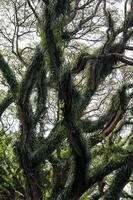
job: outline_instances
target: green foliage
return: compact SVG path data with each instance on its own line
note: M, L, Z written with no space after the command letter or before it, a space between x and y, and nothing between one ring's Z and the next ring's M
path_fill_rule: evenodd
M1 137L0 144L0 184L0 199L3 200L9 199L10 200L14 199L19 200L19 199L23 200L24 198L24 193L23 187L25 183L22 172L19 168L18 162L14 154L13 146L14 138L12 134L5 135L5 133L3 129L0 133L0 139ZM20 185L22 187L19 187L19 183Z

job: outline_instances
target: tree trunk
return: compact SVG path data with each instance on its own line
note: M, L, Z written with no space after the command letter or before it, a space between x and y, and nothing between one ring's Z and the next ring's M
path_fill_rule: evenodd
M25 151L20 148L22 147L19 147L19 152L20 162L24 172L26 179L28 187L27 189L28 193L28 196L30 196L32 200L40 200L44 199L41 197L43 197L42 195L41 186L39 178L39 172L38 168L34 168L31 164L31 163L27 155L28 153Z

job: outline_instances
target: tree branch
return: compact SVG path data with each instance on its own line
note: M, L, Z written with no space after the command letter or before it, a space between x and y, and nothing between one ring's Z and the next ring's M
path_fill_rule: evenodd
M11 95L7 95L7 98L6 96L0 104L0 119L3 113L8 107L9 105L10 107L11 102L12 104L14 100L12 96Z
M2 71L3 75L6 80L8 84L15 99L17 98L18 88L19 88L18 83L14 74L12 70L9 66L7 62L6 62L4 58L0 53L0 70Z

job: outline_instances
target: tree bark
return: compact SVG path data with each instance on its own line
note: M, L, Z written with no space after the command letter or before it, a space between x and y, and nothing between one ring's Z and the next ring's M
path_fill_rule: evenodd
M37 168L33 168L29 159L27 155L28 153L25 151L21 149L19 150L19 154L21 165L23 169L26 179L28 187L27 190L28 188L28 196L30 196L32 200L40 200L44 199L42 197L41 185L39 179L39 171L37 166Z

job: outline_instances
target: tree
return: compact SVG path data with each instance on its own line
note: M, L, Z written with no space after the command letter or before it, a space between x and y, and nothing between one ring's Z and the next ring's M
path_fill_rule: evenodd
M0 194L4 195L3 199L27 199L38 200L47 199L54 200L101 199L106 200L129 199L133 198L130 190L125 189L126 184L132 187L133 157L133 138L132 134L133 116L133 92L132 71L133 61L132 57L133 17L133 0L127 1L85 0L55 0L57 1L43 0L39 1L33 0L8 0L2 2L1 9L1 20L5 20L0 26L1 42L0 67L1 73L1 96L0 111L3 142L0 143L0 150L6 153L6 157L2 156L1 161L3 164L1 168L2 174ZM7 159L10 169L6 167L6 174L3 170L7 164L2 162ZM118 7L121 2L121 9L116 10L114 6ZM3 183L6 179L10 184L6 185ZM12 118L16 123L11 124ZM12 114L8 121L9 113Z

